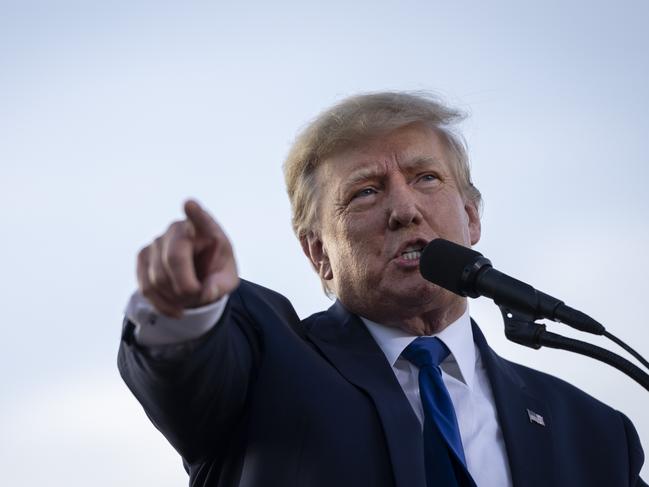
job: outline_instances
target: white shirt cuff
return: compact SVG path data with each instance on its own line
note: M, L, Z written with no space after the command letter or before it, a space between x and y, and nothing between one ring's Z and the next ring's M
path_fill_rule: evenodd
M168 317L158 312L148 300L137 290L131 297L127 305L125 313L129 320L135 324L134 338L139 345L148 347L179 344L196 339L205 334L214 327L221 317L225 309L229 295L224 296L216 302L197 308L184 309L182 318L176 319Z

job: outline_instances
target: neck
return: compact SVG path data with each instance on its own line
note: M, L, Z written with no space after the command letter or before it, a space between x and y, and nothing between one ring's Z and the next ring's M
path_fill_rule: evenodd
M400 306L391 306L387 303L380 303L374 302L373 306L367 306L367 302L363 301L351 303L341 300L347 309L356 314L367 318L374 322L393 327L400 328L409 334L419 336L437 334L459 319L467 309L467 299L445 292L443 296L436 296L441 299L426 303L410 303Z
M395 323L394 325L413 335L421 336L437 334L459 319L464 313L467 307L467 303L466 299L461 299L452 307L447 307L430 310L419 314L415 316L405 318Z

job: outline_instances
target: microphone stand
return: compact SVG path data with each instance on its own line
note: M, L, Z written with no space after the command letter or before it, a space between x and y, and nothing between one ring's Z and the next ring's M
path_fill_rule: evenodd
M537 350L543 346L551 348L566 350L590 357L608 364L619 370L634 380L649 392L649 375L628 360L610 351L592 344L547 331L545 324L534 323L534 316L528 313L517 311L499 304L505 325L505 334L508 339L514 342Z

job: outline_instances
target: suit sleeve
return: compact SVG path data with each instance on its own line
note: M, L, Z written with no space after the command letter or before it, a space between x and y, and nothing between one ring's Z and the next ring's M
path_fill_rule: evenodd
M196 340L180 344L155 347L141 347L133 338L134 325L126 319L118 356L118 367L125 382L141 404L149 418L188 463L194 463L207 456L218 457L241 428L245 415L249 396L254 385L255 373L263 359L262 345L264 323L260 323L261 316L275 322L296 322L298 318L289 302L281 295L242 280L241 285L231 296L224 312L217 324L205 335Z
M644 453L636 430L632 423L624 414L620 413L625 430L627 441L629 456L629 473L630 477L629 481L629 485L635 487L648 487L647 485L639 475L641 469L644 462Z

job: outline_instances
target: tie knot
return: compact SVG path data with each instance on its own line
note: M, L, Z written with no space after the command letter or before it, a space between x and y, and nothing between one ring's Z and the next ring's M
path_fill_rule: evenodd
M443 342L436 337L418 337L402 352L402 356L415 365L420 368L431 365L438 367L443 360L451 353Z

